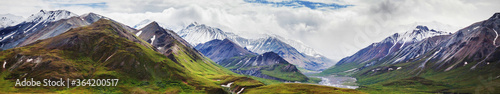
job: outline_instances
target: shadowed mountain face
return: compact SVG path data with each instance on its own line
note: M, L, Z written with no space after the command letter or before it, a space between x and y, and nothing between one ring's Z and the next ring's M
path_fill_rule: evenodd
M212 62L207 59L200 53L193 48L190 44L180 37L175 33L173 31L164 29L157 24L159 23L153 22L152 22L141 29L133 32L137 36L148 43L149 43L154 47L161 53L165 55L176 62L181 62L181 59L177 55L183 54L188 55L190 59L197 60L202 60L205 62Z
M218 62L222 61L224 59L238 56L257 55L256 53L253 53L243 48L231 41L227 39L221 40L216 39L206 43L200 44L195 47L197 49L206 56L212 59L213 61Z
M497 40L500 29L500 13L497 13L489 19L475 23L456 32L450 35L441 35L425 38L419 41L414 41L403 44L406 46L397 46L398 44L389 44L385 41L373 44L368 47L361 50L354 55L343 59L335 66L324 71L320 74L333 74L356 76L361 84L373 84L394 81L398 79L406 79L414 76L441 82L450 83L454 83L454 88L448 87L449 91L445 90L447 92L457 92L470 93L475 92L466 88L473 88L477 85L495 83L500 82L499 75L500 66L499 51L500 41ZM478 81L476 78L485 76L494 77L486 81ZM496 88L499 86L491 86Z
M263 78L276 80L283 81L306 81L309 79L301 73L296 67L296 66L289 63L279 55L273 52L268 52L261 55L258 55L247 50L241 47L228 39L220 40L216 39L202 44L197 45L196 48L205 55L216 61L220 65L227 68L236 73L241 74L249 75Z

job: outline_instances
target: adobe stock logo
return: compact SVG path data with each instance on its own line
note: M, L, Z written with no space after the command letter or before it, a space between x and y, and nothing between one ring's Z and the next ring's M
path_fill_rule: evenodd
M94 86L117 86L119 81L119 79L72 79L66 78L68 79L64 80L61 78L58 80L43 79L42 81L38 81L33 79L33 78L27 80L25 77L24 80L20 81L20 79L17 79L15 86L25 87L40 86L48 86L65 87L69 88L70 87L89 86L93 87Z
M33 80L33 78L30 79L32 80L26 80L26 79L25 77L23 81L19 81L21 80L19 79L18 78L15 84L15 86L29 86L27 87L32 86L66 86L65 84L66 80L65 82L61 77L60 80L55 80L53 81L49 79L45 79L42 81L37 81ZM43 81L43 85L42 83Z

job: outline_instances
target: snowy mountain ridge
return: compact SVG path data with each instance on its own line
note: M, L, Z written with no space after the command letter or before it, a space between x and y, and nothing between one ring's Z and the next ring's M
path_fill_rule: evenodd
M230 32L225 32L219 29L220 28L215 28L194 22L183 29L177 32L178 34L192 45L196 47L198 44L205 43L212 40L217 39L222 40L227 38L242 47L256 53L261 54L268 52L273 52L277 53L289 62L298 66L311 70L320 70L334 64L335 62L330 60L327 58L319 54L311 48L303 44L303 43L281 37L277 35L263 35L264 37L260 36L256 38L244 38ZM300 48L301 51L298 51L297 48Z
M16 25L22 22L25 19L21 16L17 16L12 14L0 14L0 28L2 28L10 26Z
M52 11L40 10L40 12L36 14L34 14L27 18L24 22L31 22L35 23L46 22L52 22L57 21L63 19L67 19L71 17L78 16L78 15L66 10L60 10Z
M146 26L150 23L153 22L153 21L149 19L146 19L133 26L133 28L138 29L140 29Z
M201 43L205 43L214 39L224 40L223 39L227 38L232 40L239 45L253 51L261 54L267 52L265 51L257 51L259 50L253 47L257 46L258 45L253 45L251 44L256 44L256 42L262 42L269 38L275 38L286 43L287 44L293 47L298 51L305 54L306 55L314 57L321 57L322 55L310 47L301 42L295 40L289 39L284 38L278 35L276 35L262 34L261 36L254 38L242 38L242 37L230 32L225 32L221 30L218 28L212 28L212 27L197 23L198 22L193 22L184 29L180 31L178 31L179 35L189 41L191 45L195 46ZM186 36L199 36L197 37L184 37ZM206 30L204 31L197 31L199 30ZM190 34L192 35L187 35Z
M393 43L411 43L420 41L426 38L427 38L440 35L449 35L452 33L441 31L437 31L433 29L430 29L426 26L419 25L413 30L408 31L406 32L400 33L396 33L393 35L389 37L384 39L382 42L383 43L388 43L386 42Z
M309 46L308 46L302 42L290 39L284 38L278 35L269 35L269 37L275 37L284 42L288 44L296 49L300 52L305 54L306 55L311 56L317 58L322 56L321 54Z
M223 31L218 28L214 28L207 26L203 24L198 24L197 22L193 22L185 28L177 32L177 33L192 45L195 46L201 43L203 43L216 39L222 40L226 38L231 39L240 38L239 36L233 33ZM241 44L237 42L240 46L241 46ZM189 36L191 37L186 37Z
M5 29L0 29L0 49L8 49L12 48L26 45L34 42L38 40L44 39L56 36L63 33L72 28L74 28L89 25L94 22L95 22L101 18L107 18L97 14L93 13L89 13L79 16L73 13L66 10L61 10L49 11L41 10L39 13L33 14L28 18L24 21L20 23L13 26L9 26L4 28Z

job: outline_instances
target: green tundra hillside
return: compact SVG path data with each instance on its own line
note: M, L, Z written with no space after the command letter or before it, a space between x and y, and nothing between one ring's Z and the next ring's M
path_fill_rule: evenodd
M102 19L89 26L72 29L65 33L45 40L38 41L32 44L22 47L0 51L0 61L3 61L5 66L1 71L2 73L0 82L1 92L71 92L75 91L94 92L126 93L139 92L155 92L159 93L170 92L224 92L220 86L209 78L214 78L219 75L226 75L233 74L228 70L220 67L211 62L204 62L200 60L194 60L183 54L176 55L178 60L179 58L185 61L175 62L168 58L164 55L157 52L148 44L137 38L126 29L123 25L109 20ZM108 78L119 79L119 84L115 87L71 87L68 89L65 87L14 87L16 79L22 78L33 78L39 81L46 79L56 80L69 78L72 79L103 79Z

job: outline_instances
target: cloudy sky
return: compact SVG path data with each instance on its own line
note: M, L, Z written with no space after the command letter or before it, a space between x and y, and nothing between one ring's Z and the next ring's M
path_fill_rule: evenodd
M191 23L196 22L220 28L224 31L240 34L244 37L252 37L248 35L266 34L277 35L298 41L310 46L322 54L330 58L337 60L350 55L374 42L379 42L384 38L395 33L411 30L418 24L427 25L431 28L452 32L476 22L484 20L491 16L496 12L500 12L500 0L0 0L0 14L12 14L22 16L26 18L38 12L42 9L47 10L54 10L61 9L68 10L80 15L85 13L92 12L103 15L128 25L132 26L146 19L154 20L165 25L168 29L179 30Z

